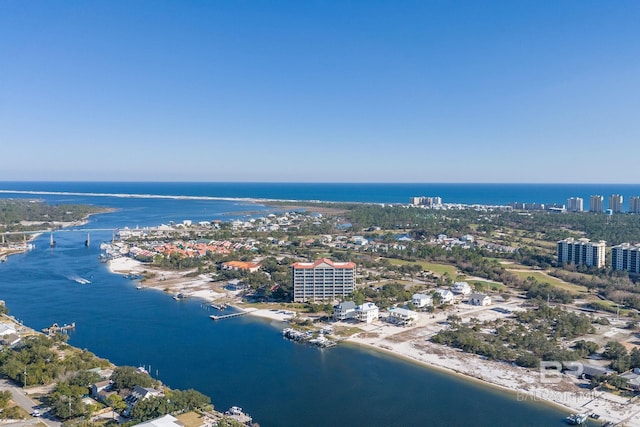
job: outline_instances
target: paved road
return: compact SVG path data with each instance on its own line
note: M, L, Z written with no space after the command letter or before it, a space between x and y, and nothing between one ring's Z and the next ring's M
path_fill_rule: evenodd
M30 414L36 409L37 404L29 397L24 392L21 388L14 385L5 379L0 379L0 390L9 390L12 395L12 400ZM35 424L40 421L50 427L61 427L62 423L58 421L51 420L44 417L41 417L19 422L11 425L14 426L23 426Z

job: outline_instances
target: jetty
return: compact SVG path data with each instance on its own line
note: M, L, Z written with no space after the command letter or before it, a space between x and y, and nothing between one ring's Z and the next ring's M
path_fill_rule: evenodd
M55 323L49 327L45 328L42 329L42 332L48 335L52 335L59 332L65 333L63 332L70 330L75 329L76 324L74 322L70 324L65 324L61 326L56 323Z
M246 311L239 311L241 312L230 313L232 314L220 315L210 315L209 317L213 320L221 320L236 317L242 316L248 314L248 312Z

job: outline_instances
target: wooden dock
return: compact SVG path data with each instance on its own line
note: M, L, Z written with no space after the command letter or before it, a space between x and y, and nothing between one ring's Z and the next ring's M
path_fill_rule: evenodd
M51 326L47 328L42 329L42 332L48 335L52 335L58 332L64 332L73 329L75 329L75 322L71 323L73 324L67 325L67 324L60 326L56 323L55 323Z
M215 316L217 315L210 315L209 317L214 320L221 320L230 318L237 317L248 314L248 312L246 311L239 311L241 312L230 313L232 314L221 315Z

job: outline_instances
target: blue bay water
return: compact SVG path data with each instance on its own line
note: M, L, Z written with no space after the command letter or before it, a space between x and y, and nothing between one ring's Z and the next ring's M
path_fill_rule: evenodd
M419 366L372 350L343 345L327 350L320 350L281 339L282 324L248 316L214 323L208 316L214 312L197 300L178 302L162 291L137 290L132 281L110 273L98 260L100 241L112 238L109 231L91 232L93 246L84 247L85 232L55 232L57 247L48 248L48 234L35 240L36 250L13 256L0 266L0 298L5 300L12 313L27 325L39 329L54 323L77 322L77 329L70 334L70 344L87 349L118 364L151 366L151 373L171 387L196 389L210 396L215 406L223 410L233 405L244 407L263 426L415 426L518 425L525 426L560 425L566 413L546 405L518 401L515 396ZM144 226L183 220L231 219L265 209L256 205L230 201L151 199L49 195L41 197L53 203L91 203L118 208L116 212L94 216L82 229L91 229ZM134 193L159 194L160 184L142 184ZM120 193L119 184L100 191L89 185L76 184L90 192ZM196 195L196 190L176 187L163 190L168 194ZM73 280L78 277L90 279L92 284L82 285ZM65 188L50 188L44 191L81 191ZM267 197L258 193L239 197Z

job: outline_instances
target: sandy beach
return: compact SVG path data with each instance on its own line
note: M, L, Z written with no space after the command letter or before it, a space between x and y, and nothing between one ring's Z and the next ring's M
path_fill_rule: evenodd
M487 360L475 355L464 353L459 350L430 342L429 338L441 328L440 322L446 319L447 314L441 313L435 316L420 312L420 320L412 327L400 327L379 321L368 324L358 323L358 327L364 331L345 340L348 344L364 346L415 362L422 365L505 390L516 394L518 400L525 401L547 402L561 407L569 413L596 413L604 420L631 426L640 427L640 406L634 401L604 392L591 390L586 387L587 381L564 375L558 383L542 383L539 370L522 368L509 364ZM140 282L140 287L158 289L173 295L180 293L190 298L199 298L209 303L227 303L252 315L284 322L293 317L294 313L286 310L245 307L238 300L238 292L225 290L220 283L213 282L205 275L190 277L183 272L152 270L146 265L127 257L121 257L109 261L109 268L113 273L146 275L150 277ZM495 312L485 307L462 309L481 319L494 316Z
M174 296L179 293L188 298L198 298L207 303L228 304L239 310L243 310L251 315L277 321L285 322L293 317L295 313L290 311L277 309L260 309L253 307L243 307L243 303L238 298L239 291L226 290L220 282L212 282L208 276L200 275L191 278L188 272L181 272L150 269L147 265L128 257L120 257L108 261L109 270L113 273L125 275L129 274L150 276L136 283L141 289L147 288L160 290Z
M567 413L595 413L601 416L600 420L618 423L628 426L640 426L640 406L637 401L619 397L613 394L599 391L594 391L587 388L588 381L578 379L563 374L558 383L542 383L539 370L524 368L505 363L488 360L476 355L465 353L457 349L433 343L427 339L434 332L424 321L411 328L402 328L378 322L366 326L366 331L347 339L347 342L368 347L410 360L414 362L474 381L479 381L486 385L494 386L516 394L518 401L547 402L566 409Z

